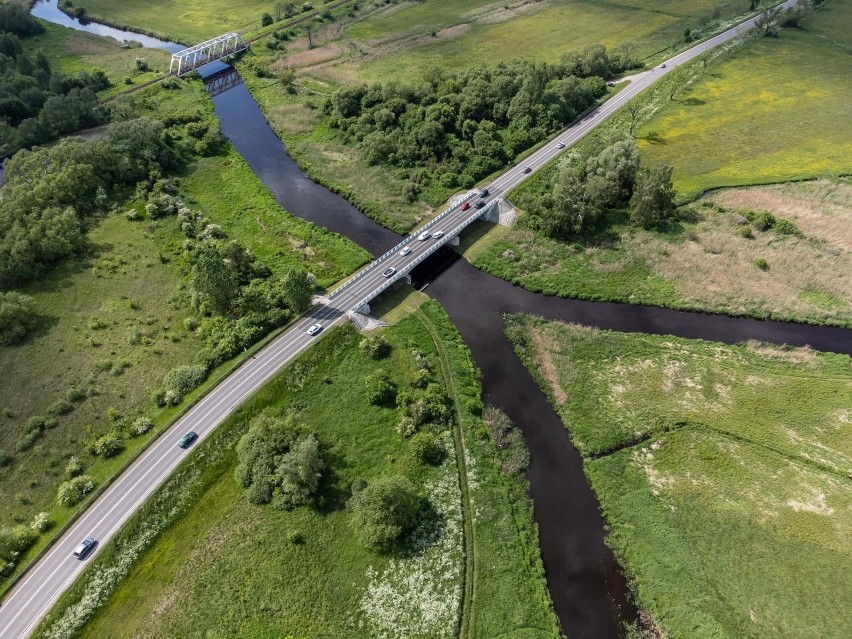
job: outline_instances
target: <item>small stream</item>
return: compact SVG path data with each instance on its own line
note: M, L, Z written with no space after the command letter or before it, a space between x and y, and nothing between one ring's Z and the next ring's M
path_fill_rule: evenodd
M466 342L482 375L485 401L500 407L523 429L533 458L528 475L549 589L563 631L572 639L614 639L622 636L622 622L635 620L637 612L628 597L624 576L605 542L605 525L597 501L583 473L582 461L562 422L533 378L517 357L504 332L503 314L520 312L614 330L672 335L734 343L749 339L798 345L808 344L817 349L852 354L852 331L831 328L676 311L652 307L562 299L531 293L472 267L449 248L436 254L411 273L416 283L444 306ZM363 215L347 201L312 181L294 162L233 68L204 76L223 132L284 209L294 215L338 232L376 256L397 243L401 237ZM174 51L182 47L150 38L156 43L149 44L138 34L70 19L56 8L56 0L42 0L34 5L33 15L77 29Z

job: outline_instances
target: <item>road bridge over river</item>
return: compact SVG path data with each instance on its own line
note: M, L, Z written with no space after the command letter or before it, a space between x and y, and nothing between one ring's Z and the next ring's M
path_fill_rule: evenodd
M321 336L307 335L308 327L318 322L326 329L345 321L348 315L365 305L482 215L493 214L500 198L559 154L592 130L635 96L672 70L751 28L754 21L750 20L668 60L666 64L633 76L627 87L582 118L519 164L509 169L486 186L489 192L487 198L479 198L475 192L466 194L412 235L364 268L315 306L289 328L223 380L179 419L130 465L53 544L47 552L33 564L4 599L0 608L0 638L20 639L29 635L62 593L74 582L87 564L72 558L72 550L86 536L96 537L103 547L121 526L168 477L189 452L177 447L177 440L191 429L203 440L245 400ZM416 236L426 229L431 237L421 242ZM383 273L389 266L397 270L391 277L384 277ZM484 208L477 209L473 203L482 200ZM411 247L411 253L401 255L404 247ZM442 231L444 235L436 240L433 235ZM791 6L795 0L789 0L784 6ZM467 202L471 203L470 209L462 206Z

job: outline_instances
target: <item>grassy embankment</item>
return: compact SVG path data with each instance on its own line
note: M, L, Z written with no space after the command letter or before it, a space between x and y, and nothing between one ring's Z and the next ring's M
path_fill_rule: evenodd
M90 228L86 255L70 260L20 291L33 297L45 322L41 330L21 344L0 349L0 363L9 382L0 386L0 448L12 457L0 469L0 490L10 498L0 500L0 526L31 522L38 512L48 512L55 529L77 509L56 506L56 486L67 478L65 468L72 454L80 459L86 473L100 485L114 474L156 431L125 441L125 452L106 460L86 452L90 428L102 433L111 428L110 412L126 417L147 414L159 426L168 423L181 407L154 411L149 397L174 366L191 363L204 341L184 326L184 319L193 315L187 283L189 268L182 246L185 238L175 218L130 222L120 212L129 208L143 211L143 201L116 202L117 210ZM368 258L366 253L345 240L286 214L236 153L229 148L221 155L191 160L181 178L181 194L192 209L203 213L280 275L289 266L301 266L315 274L321 286L328 286L351 272ZM212 107L198 81L185 81L178 90L151 89L138 107L142 112L162 117L193 113L212 119ZM16 452L16 445L28 419L38 416L56 419L56 426L45 431L33 448ZM210 380L187 399L196 397L231 368L227 363L211 373ZM46 543L49 532L24 556L20 566Z
M846 275L852 268L848 242L852 197L847 180L803 185L784 188L785 197L722 196L711 198L726 205L685 206L680 223L668 233L648 232L628 225L622 212L611 215L604 230L569 243L534 235L521 224L483 244L473 261L477 266L524 287L557 295L619 301L848 326L852 321L852 290ZM691 196L710 186L732 184L726 176L736 175L739 183L779 181L849 172L850 143L840 132L849 116L850 75L844 71L847 57L837 39L850 43L848 32L837 26L839 11L852 4L838 0L813 16L810 31L783 30L779 39L755 38L710 62L704 75L698 62L694 68L699 81L670 100L665 85L644 99L659 114L639 130L644 163L673 162L675 186ZM750 211L767 211L796 223L804 237L747 229L736 220ZM528 198L552 184L559 166L555 163L515 191L511 198L523 209ZM626 116L617 117L601 131L628 130ZM768 269L756 265L764 259Z
M464 565L461 553L461 499L453 441L446 430L442 436L450 454L439 468L424 468L411 460L407 441L396 432L397 411L366 404L362 378L380 367L388 371L401 389L414 366L412 348L416 348L433 363L435 380L445 384L448 376L465 448L466 484L473 513L473 538L467 541L474 582L468 604L471 637L492 637L505 632L518 637L558 637L545 585L529 506L521 480L500 474L498 458L480 420L469 409L480 405L480 389L469 355L442 309L433 301L383 333L393 347L389 360L372 360L357 347L361 337L349 327L334 330L269 384L205 441L163 490L166 495L178 488L189 496L180 506L181 516L172 520L149 549L143 552L125 580L85 628L83 637L161 636L182 637L214 632L228 636L455 636ZM234 481L234 444L250 416L267 407L295 407L308 428L317 433L330 465L321 484L320 507L281 512L248 504ZM422 553L389 557L367 552L357 543L346 506L353 481L399 472L423 487L447 520L436 545ZM153 500L121 535L128 539L163 521L155 505L170 499ZM96 574L106 565L124 564L113 544L89 571ZM61 611L82 592L83 582L60 604ZM301 533L305 543L288 542L289 533ZM438 614L431 618L420 604L432 605Z
M612 530L609 539L640 600L667 637L688 639L790 636L800 639L843 638L851 629L848 602L852 596L852 555L848 542L852 527L852 414L852 364L849 357L756 344L733 346L661 336L631 335L515 317L508 331L528 367L535 372L584 456L586 470Z

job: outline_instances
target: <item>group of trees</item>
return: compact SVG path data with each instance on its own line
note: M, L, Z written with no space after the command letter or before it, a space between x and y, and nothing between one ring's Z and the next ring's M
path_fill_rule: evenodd
M73 78L53 71L45 55L39 51L34 57L26 53L20 38L43 31L43 27L18 4L0 5L0 154L7 154L23 148L53 140L59 137L103 122L107 115L96 106L95 93L111 84L103 70L83 71Z
M341 88L325 102L324 109L329 125L340 131L345 142L360 145L369 164L387 164L407 168L423 167L417 174L417 184L421 189L434 179L444 187L468 186L501 167L518 153L544 139L548 133L566 125L594 103L606 91L605 78L635 64L624 49L609 55L604 46L598 45L576 52L565 53L557 65L523 61L471 68L455 74L446 74L439 69L432 69L427 75L427 81L417 86L391 83ZM416 196L416 187L409 195Z
M575 152L567 157L555 172L552 183L542 182L540 189L524 196L524 204L529 214L527 223L535 230L551 237L564 238L577 235L594 226L607 210L628 207L630 218L639 225L648 228L659 225L672 217L675 211L674 192L671 180L671 167L661 166L651 169L640 167L640 155L635 143L628 135L616 139L608 144L590 142L584 152Z
M88 142L78 139L67 139L48 149L22 150L6 163L7 182L3 190L3 205L0 209L0 287L6 287L33 279L55 262L79 250L83 244L83 232L88 219L95 213L106 208L113 194L171 166L175 156L168 143L161 123L143 118L114 124L106 141Z
M266 504L271 502L274 508L284 510L309 503L316 491L325 465L321 455L318 440L314 434L306 431L304 425L299 424L295 414L291 412L280 415L264 412L252 419L249 429L240 439L237 446L238 465L235 471L236 482L246 490L247 499L253 504Z

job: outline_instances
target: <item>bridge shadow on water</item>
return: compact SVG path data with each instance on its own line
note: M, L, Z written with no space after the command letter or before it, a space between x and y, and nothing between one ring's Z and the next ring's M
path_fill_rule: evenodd
M413 284L441 303L464 338L482 375L485 400L503 409L523 431L529 445L532 460L528 476L548 584L562 629L571 639L612 639L623 636L623 623L637 619L620 567L605 542L606 532L598 502L583 473L583 463L557 413L515 353L504 332L504 314L524 312L554 319L621 331L663 334L733 343L753 339L797 345L809 344L818 349L852 354L852 331L821 327L677 311L661 308L556 298L533 293L474 268L450 247L444 247L412 271ZM341 197L312 181L290 158L236 73L211 76L208 89L224 133L284 209L297 216L345 236L377 256L399 243L400 236L370 220Z

